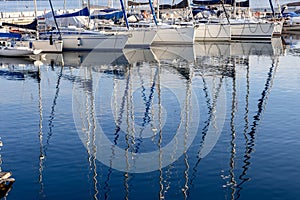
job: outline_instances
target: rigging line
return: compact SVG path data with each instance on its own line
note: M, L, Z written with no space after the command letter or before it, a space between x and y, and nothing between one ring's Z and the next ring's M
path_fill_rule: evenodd
M224 4L224 0L221 0L222 7L225 13L225 14L228 24L230 24L229 16L227 12Z
M55 115L55 108L58 96L59 96L59 92L60 88L59 88L62 75L63 70L63 66L61 66L61 68L60 72L58 76L56 87L56 92L54 97L53 102L51 109L50 117L48 126L49 126L49 130L46 142L46 145L49 145L50 141L50 139L53 133L52 132L53 122ZM45 146L45 153L47 149L47 146Z
M249 21L246 23L248 24L248 28L251 33L256 33L257 29L258 29L258 25L262 26L259 24L261 23L252 23ZM251 25L255 25L254 31L252 30ZM245 25L246 25L246 24L244 21ZM245 29L245 26L244 27Z
M222 29L223 25L221 24L222 27L219 27L218 33L214 36L213 35L208 27L207 23L206 25L205 23L205 30L207 27L207 31L210 37L214 38L218 38L221 34Z
M269 26L269 27L267 31L264 31L263 26L262 28L262 23L258 23L260 24L260 28L263 33L269 33L272 28L273 28L274 24L275 23L265 23L270 25Z

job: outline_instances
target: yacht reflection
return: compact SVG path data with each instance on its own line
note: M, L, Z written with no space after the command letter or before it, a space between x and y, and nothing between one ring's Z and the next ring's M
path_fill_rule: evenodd
M247 173L250 167L251 154L254 150L256 134L257 127L261 118L261 116L265 110L265 107L267 103L268 96L271 90L279 60L279 56L270 56L272 63L267 74L267 78L262 92L261 97L258 101L257 109L256 113L253 117L253 121L251 126L249 120L249 106L250 84L250 67L248 64L246 67L246 85L245 104L245 108L244 119L245 123L243 131L243 134L245 142L245 149L243 157L244 158L242 167L242 171L240 175L236 177L237 165L237 145L236 141L237 135L235 120L237 108L237 85L236 74L235 72L232 81L232 92L231 115L230 119L231 135L230 148L229 173L229 177L223 175L224 179L229 178L229 181L223 186L231 189L230 195L231 199L240 199L244 183L251 180L247 177ZM236 71L237 64L233 67Z
M226 42L222 43L210 42L198 42L193 45L181 46L160 46L152 47L149 49L124 49L123 51L109 52L94 51L78 52L65 52L61 54L43 54L38 57L33 58L40 61L45 65L52 65L72 67L89 67L111 65L120 65L124 66L131 65L142 62L159 62L162 64L173 64L177 66L197 62L197 64L220 65L220 63L229 62L228 59L233 56L242 57L255 55L260 56L272 56L281 55L283 52L283 47L281 38L274 38L270 41L266 42L259 41L245 42Z
M39 175L38 182L40 185L40 192L39 190L40 199L42 199L45 197L43 179L44 161L45 156L43 140L43 128L42 130L43 124L43 108L42 97L41 78L41 73L40 66L38 66L38 72L39 76L38 85L38 89L39 105L38 103L39 111L39 134L38 132L40 150L39 163Z
M23 66L28 65L32 65L34 62L35 61L27 57L6 57L0 56L0 67L5 66L10 66L21 65Z
M170 187L170 182L164 178L163 168L167 166L166 176L171 179L171 164L178 159L178 152L183 152L185 165L186 167L183 173L186 181L182 187L183 196L188 197L189 175L190 166L187 154L188 148L192 141L189 137L196 137L199 121L198 105L196 97L193 93L193 82L195 74L193 66L195 61L194 56L188 58L181 56L177 48L165 47L159 47L154 49L132 50L123 52L129 64L125 66L100 65L86 68L85 64L79 69L78 78L82 82L75 82L73 94L74 117L79 136L85 145L88 153L93 159L104 157L108 161L102 161L108 168L107 175L103 183L104 198L109 198L110 190L109 184L114 168L124 172L124 185L127 196L129 192L129 176L136 172L141 173L156 170L160 172L160 187L159 196L163 199ZM210 119L215 119L212 124L208 123L206 128L208 133L212 133L217 130L219 136L221 129L216 119L217 102L214 98L210 112ZM199 151L200 158L206 156L216 143L217 137L207 133L207 140ZM138 162L142 159L138 153L146 155L147 164L151 160L150 164L139 166ZM219 76L217 87L219 91L222 84ZM147 151L156 151L148 158ZM119 145L126 150L120 154ZM171 149L167 151L163 149L170 144ZM106 131L105 135L99 134L99 130ZM123 73L106 73L109 71L114 72L117 70ZM194 54L193 46L188 52ZM220 97L215 92L212 97ZM225 114L223 104L221 111ZM92 143L97 148L91 148ZM99 116L106 116L99 120ZM148 169L153 161L154 165ZM101 91L101 96L96 92ZM173 49L169 53L167 49ZM207 90L212 89L208 85ZM208 84L213 81L209 79ZM219 117L223 120L225 116Z
M230 119L231 135L231 144L229 167L230 180L227 187L231 188L231 199L239 198L244 183L250 180L246 176L250 163L251 153L255 144L255 130L266 103L266 97L269 92L274 69L273 64L270 70L260 102L250 131L248 100L250 91L249 68L249 56L267 56L272 58L280 53L274 47L272 43L236 43L232 44L224 43L199 43L191 47L187 47L189 53L183 55L176 47L162 47L146 49L124 50L121 55L112 56L106 60L102 60L100 54L88 55L80 55L80 67L76 69L78 73L74 82L73 99L73 110L75 123L79 136L86 148L90 167L90 180L93 184L93 199L101 198L108 199L121 194L112 194L111 183L116 170L122 171L123 175L122 180L125 193L125 199L129 199L130 191L130 186L129 182L136 172L141 173L157 171L159 188L158 195L162 200L173 185L173 170L182 170L185 181L177 184L186 199L190 196L190 190L194 185L200 161L213 149L221 133L226 111L224 85L224 79L232 79L231 115ZM237 65L247 66L246 82L247 82L244 135L245 141L245 152L242 175L236 176L236 135L235 120L237 107L236 70ZM198 97L193 93L196 85L201 87L207 108L207 118L199 131L194 132L190 129L198 129L199 122L196 115ZM193 160L187 153L191 142L189 137L201 138L197 145L197 159ZM183 169L172 164L178 159L177 152L182 152ZM97 160L102 161L101 169L107 169L106 173L102 171L101 177L97 169ZM143 158L140 155L145 156L147 165L138 165ZM148 153L156 150L156 154L146 157ZM163 149L170 144L172 148L167 151ZM171 113L173 122L168 121ZM174 134L178 132L182 133L180 135ZM176 141L172 144L172 138ZM166 160L170 160L169 164Z
M283 44L281 38L272 38L272 41L246 41L224 42L221 43L217 42L199 42L194 45L195 50L196 58L225 58L237 56L239 57L250 56L278 56L283 54L284 50Z
M21 81L23 81L28 78L34 79L38 81L39 80L39 76L38 71L33 64L31 65L27 65L19 64L21 65L14 64L12 65L6 65L1 67L0 70L0 77L2 77L8 80Z
M192 63L195 61L194 45L177 46L172 45L170 46L159 46L151 47L152 50L156 57L158 61L163 62L167 62L167 61L180 64L181 62Z
M257 126L258 126L262 116L263 112L265 112L265 108L267 103L268 97L272 88L276 71L278 66L279 60L278 56L277 58L272 59L272 63L267 74L267 78L260 98L258 99L257 110L253 118L252 124L250 126L250 130L248 130L247 134L244 134L245 140L245 153L243 163L244 161L243 170L239 178L241 181L237 186L238 190L237 191L237 195L236 199L239 199L241 195L241 190L243 189L242 185L246 182L250 180L250 179L246 177L248 169L250 168L250 164L251 154L254 150L256 135ZM247 114L248 116L248 108L246 108L245 117L245 129L244 133L246 133L246 130L249 129ZM246 105L248 105L248 99L247 101L248 96L246 96ZM247 91L247 95L249 94ZM249 87L248 85L247 88Z

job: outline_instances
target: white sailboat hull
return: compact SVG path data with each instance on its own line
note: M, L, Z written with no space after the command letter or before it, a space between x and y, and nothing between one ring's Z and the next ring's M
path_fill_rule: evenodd
M241 23L231 23L231 39L271 39L274 31L275 26L274 23L260 23L245 22Z
M152 46L151 49L153 52L157 60L162 61L169 61L174 62L172 61L180 59L181 61L185 61L189 63L193 63L195 60L196 59L194 49L194 45L183 45L185 46L177 45L166 45L162 46Z
M291 17L290 19L285 21L283 25L283 31L285 32L296 31L296 32L300 31L300 17Z
M26 47L1 47L0 50L0 56L15 57L20 57L33 55L38 54L42 51L38 50L36 50L30 49Z
M156 35L156 30L150 29L139 29L135 30L130 30L125 33L128 33L128 40L125 46L125 48L138 47L147 48L148 46L149 48L152 43Z
M128 39L128 36L124 35L110 35L112 36L106 35L102 35L104 36L98 35L64 35L62 36L63 44L63 49L66 50L82 50L80 51L87 50L122 50L125 46L126 43Z
M42 50L42 52L52 52L50 53L59 52L57 53L62 52L63 48L63 42L59 40L56 40L51 43L50 44L50 40L31 40L27 41L16 41L16 44L20 46L25 46L29 48L38 49Z
M195 40L198 41L230 41L231 39L231 29L230 25L226 24L212 24L200 23L202 24L198 24L195 28Z
M152 44L155 45L167 45L165 44L172 45L184 45L188 44L190 45L194 43L195 39L195 30L193 26L189 26L187 27L167 28L162 28L158 27L157 29L157 33L154 39Z

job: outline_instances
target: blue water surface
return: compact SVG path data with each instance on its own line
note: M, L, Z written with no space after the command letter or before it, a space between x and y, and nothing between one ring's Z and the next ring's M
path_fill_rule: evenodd
M11 171L15 182L5 199L187 199L298 199L300 195L299 169L300 121L299 91L300 85L299 56L297 47L290 48L281 44L283 43L239 43L247 53L231 48L231 44L221 45L214 43L196 44L183 53L174 47L161 47L117 53L81 52L66 52L59 56L52 54L46 56L64 59L64 66L60 65L61 60L53 60L53 66L46 60L39 62L20 59L13 61L1 58L0 95L0 135L3 145L0 151L2 161L0 165L2 171ZM229 55L203 53L197 50L220 48L230 48ZM7 72L22 72L24 78L17 78ZM104 58L112 57L113 63L102 63ZM74 57L81 61L78 65L74 64ZM146 55L153 54L150 61ZM252 47L252 51L245 50Z

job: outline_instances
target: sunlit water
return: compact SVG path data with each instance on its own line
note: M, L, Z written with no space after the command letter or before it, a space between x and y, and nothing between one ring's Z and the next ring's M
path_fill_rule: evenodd
M180 47L157 47L149 49L127 49L121 52L66 52L62 54L46 54L40 59L30 60L1 58L0 79L0 134L3 145L0 151L2 162L0 166L3 171L11 171L16 180L6 199L94 199L295 199L299 198L300 138L300 95L299 46L296 39L288 37L290 45L286 46L279 40L268 43L237 43L227 44L209 43Z

